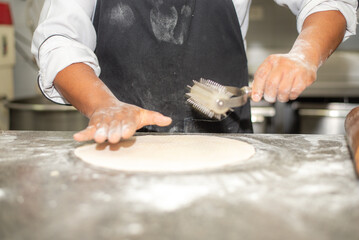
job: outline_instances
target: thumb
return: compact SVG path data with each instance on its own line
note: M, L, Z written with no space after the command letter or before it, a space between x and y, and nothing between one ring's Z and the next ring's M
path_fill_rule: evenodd
M167 126L171 124L172 120L170 117L165 116L160 113L154 111L144 110L142 114L141 123L141 127L148 125L155 125L163 127L163 126Z

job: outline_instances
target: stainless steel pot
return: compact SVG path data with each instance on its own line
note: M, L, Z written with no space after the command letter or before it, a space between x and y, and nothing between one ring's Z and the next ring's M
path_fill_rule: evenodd
M38 96L10 101L5 104L10 112L10 130L40 130L63 131L75 131L83 129L87 126L88 120L73 107L69 106L59 105L51 102L44 97L40 95Z
M299 123L299 133L304 134L345 134L344 124L346 115L350 112L351 109L358 106L358 104L338 103L328 103L324 104L320 103L303 103L297 102L292 105L297 112Z

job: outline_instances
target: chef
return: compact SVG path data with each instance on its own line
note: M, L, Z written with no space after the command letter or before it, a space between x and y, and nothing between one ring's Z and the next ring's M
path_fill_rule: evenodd
M235 133L252 132L249 103L231 113L222 121L207 119L197 114L185 102L186 85L190 85L193 79L206 78L224 85L241 87L248 84L248 73L244 39L248 28L248 19L250 0L76 0L69 1L58 0L46 0L40 18L39 25L34 34L32 46L32 50L40 69L38 81L41 90L48 99L61 104L71 104L90 119L88 128L73 135L76 141L94 140L99 143L108 140L111 144L130 137L137 131L196 132L218 132ZM260 66L254 76L252 100L259 101L263 98L269 102L293 100L297 98L303 90L315 81L317 70L333 52L342 41L355 33L357 0L275 0L280 5L286 5L297 17L298 37L289 53L269 56Z

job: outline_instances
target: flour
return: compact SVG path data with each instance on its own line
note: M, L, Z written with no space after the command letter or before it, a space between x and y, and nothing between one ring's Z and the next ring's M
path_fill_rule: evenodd
M0 143L4 143L3 144L7 143L11 143L17 140L17 137L14 135L9 135L2 133L0 135L1 136Z
M55 170L51 171L49 175L52 177L58 177L60 175L59 171Z
M92 194L92 198L95 200L103 202L108 202L112 201L112 196L106 193L102 192L96 192Z
M192 13L192 10L189 6L185 5L184 5L181 10L181 14L186 17L190 17Z
M171 133L175 133L180 132L180 128L178 126L174 126L170 128L168 132Z
M0 200L4 198L5 198L6 194L4 190L0 188Z
M158 185L153 185L148 188L143 190L131 191L125 195L132 201L135 201L145 203L157 209L158 210L170 212L188 205L195 200L202 196L206 196L209 192L209 190L200 186L177 186L160 184Z
M183 42L183 36L179 36L176 40L174 37L174 30L177 24L178 18L178 14L175 8L173 7L172 7L169 12L170 13L166 15L160 12L159 9L152 9L150 13L150 19L153 32L156 38L161 41L169 42L177 44L182 44Z
M161 41L172 43L178 45L182 45L187 34L188 30L189 19L192 13L192 9L186 5L182 6L179 14L176 8L173 6L169 8L162 9L161 3L157 3L157 6L150 11L150 20L153 32L156 38Z
M119 4L111 10L110 15L110 24L118 26L120 28L128 28L133 25L133 24L135 20L135 16L131 8L127 5L121 3Z
M129 202L134 203L139 207L139 212L143 206L146 209L150 208L157 211L172 212L190 205L190 204L199 199L212 193L218 193L218 184L213 184L210 182L203 182L201 185L197 180L201 181L200 177L196 180L181 182L174 182L169 179L163 179L161 180L153 179L144 183L133 179L124 193L125 200Z
M96 139L100 137L101 138L107 138L108 126L106 125L102 127L101 127L98 129L97 130L94 137Z
M326 57L320 56L319 62L316 65L312 63L312 64L309 63L307 58L305 54L303 53L308 52L312 52L315 47L311 44L304 40L300 39L297 39L293 47L290 51L288 55L289 55L289 57L306 67L308 70L316 72L320 66L324 63L330 54Z

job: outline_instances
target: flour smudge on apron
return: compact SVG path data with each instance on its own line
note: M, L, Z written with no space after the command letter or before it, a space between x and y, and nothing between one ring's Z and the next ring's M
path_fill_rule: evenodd
M109 23L112 25L116 25L120 28L127 28L133 25L133 24L135 20L135 16L130 6L120 3L113 8L110 11L109 17L110 17Z
M182 45L187 35L189 27L188 26L190 23L190 18L192 14L192 10L190 6L186 5L183 5L179 13L175 6L165 6L161 0L160 2L156 2L155 6L150 12L150 20L153 32L156 38L161 41Z

